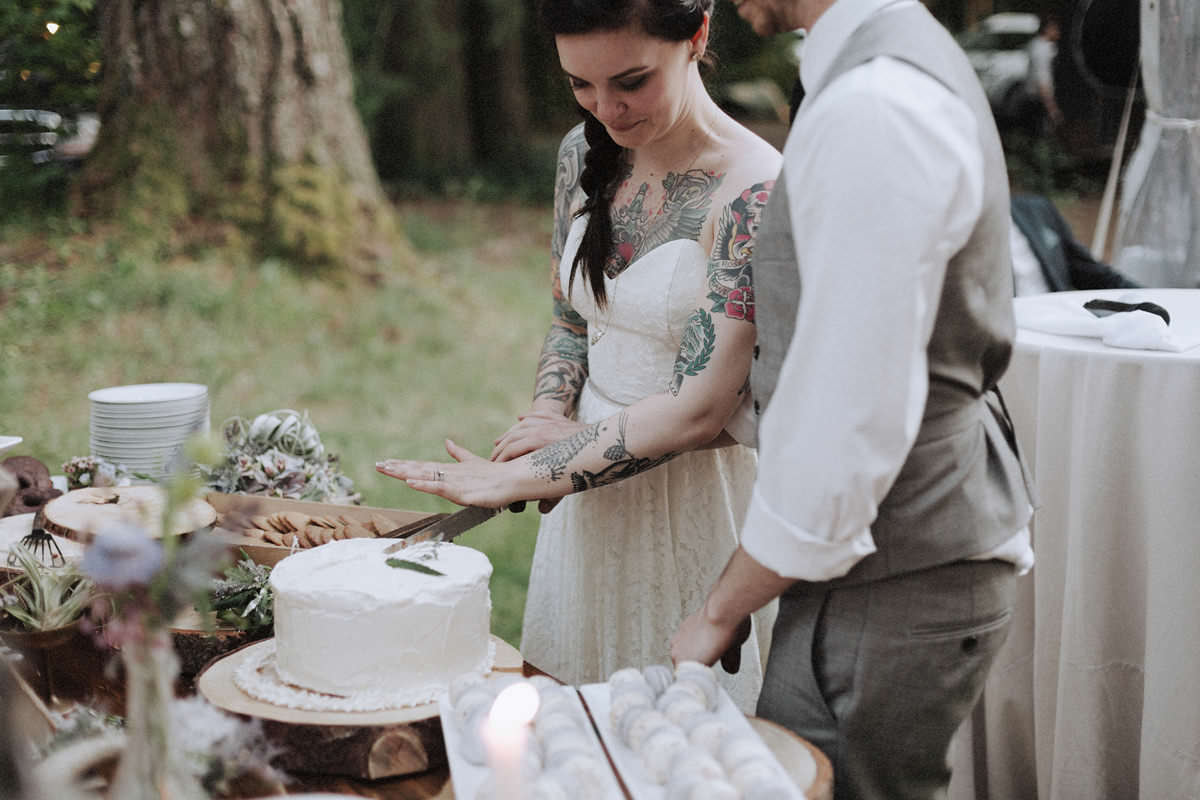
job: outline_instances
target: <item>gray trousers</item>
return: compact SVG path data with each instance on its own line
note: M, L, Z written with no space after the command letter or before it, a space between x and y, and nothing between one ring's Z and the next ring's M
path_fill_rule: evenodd
M1015 567L1008 562L996 561L962 561L868 583L845 586L834 583L797 583L782 596L757 715L786 726L815 745L829 757L834 769L834 795L837 800L922 800L945 797L950 775L947 753L951 737L980 696L988 669L1008 634L1015 594Z

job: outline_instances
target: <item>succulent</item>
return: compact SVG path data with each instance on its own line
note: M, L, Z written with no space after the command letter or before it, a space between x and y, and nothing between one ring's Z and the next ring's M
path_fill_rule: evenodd
M91 600L93 583L72 565L53 567L44 565L20 544L13 544L10 550L22 571L20 575L0 587L3 612L17 620L30 631L47 631L66 626L80 617Z
M226 493L256 494L321 502L350 504L359 502L360 497L353 489L353 482L339 470L337 457L326 452L319 435L307 415L286 408L259 415L249 422L239 416L227 420L222 428L227 447L223 461L200 470L210 489Z

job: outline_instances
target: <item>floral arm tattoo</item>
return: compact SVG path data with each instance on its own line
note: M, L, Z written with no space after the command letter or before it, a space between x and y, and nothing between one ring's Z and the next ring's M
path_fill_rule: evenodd
M762 213L774 182L768 181L749 187L724 209L715 232L714 245L708 267L708 299L713 304L708 308L699 308L694 312L684 333L675 362L670 391L677 396L686 377L699 375L708 364L716 346L717 331L713 315L722 314L729 320L742 320L753 324L755 313L751 263L754 243Z
M650 469L675 457L679 453L667 453L655 458L640 458L629 451L626 442L627 412L621 411L616 418L616 440L603 450L604 466L595 471L577 465L570 471L571 492L577 492L619 481ZM614 420L608 419L591 425L571 436L548 445L530 456L530 465L535 475L551 482L561 481L575 459L610 430Z
M556 274L555 288L554 317L544 342L539 361L535 386L534 399L547 398L563 402L563 415L572 416L588 374L586 323L562 296L561 288Z
M626 429L628 421L628 413L623 411L617 417L617 442L605 449L603 456L605 461L612 462L597 472L582 469L571 472L572 491L578 492L599 486L611 484L648 470L675 457L679 453L669 452L655 458L641 458L636 456L626 448Z
M560 148L555 187L555 219L551 247L551 264L553 295L552 324L544 342L536 376L534 399L546 398L561 401L564 415L573 415L578 398L588 374L587 355L586 322L571 306L562 288L559 276L559 265L573 217L571 210L587 148L582 126L577 126L564 139Z

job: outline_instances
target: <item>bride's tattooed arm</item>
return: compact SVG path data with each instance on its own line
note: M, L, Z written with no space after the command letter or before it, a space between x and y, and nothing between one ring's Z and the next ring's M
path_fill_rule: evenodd
M572 308L564 292L559 276L559 264L573 217L572 213L586 150L586 144L581 126L567 135L560 149L555 188L555 218L551 249L553 300L552 324L544 342L535 380L534 401L549 400L560 404L564 416L572 416L588 373L586 321Z

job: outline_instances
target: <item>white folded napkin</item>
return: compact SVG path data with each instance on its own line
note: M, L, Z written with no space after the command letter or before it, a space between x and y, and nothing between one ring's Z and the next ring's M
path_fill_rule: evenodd
M1036 298L1036 302L1021 302L1013 304L1017 327L1053 334L1099 338L1105 345L1122 348L1182 352L1200 345L1200 332L1193 330L1187 331L1171 327L1158 315L1141 310L1115 313L1102 317L1097 317L1083 307L1078 297L1047 295Z

